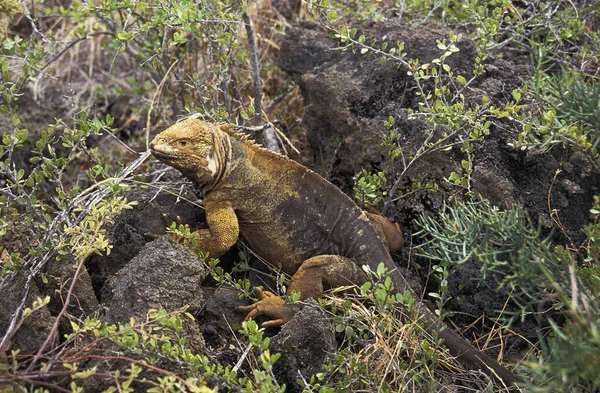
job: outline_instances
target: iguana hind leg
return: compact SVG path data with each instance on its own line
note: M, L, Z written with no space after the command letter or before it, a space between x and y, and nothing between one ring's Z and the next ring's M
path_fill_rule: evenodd
M262 327L278 327L283 325L291 319L295 313L299 311L300 308L291 303L287 303L284 299L268 291L264 291L256 286L255 290L259 299L256 303L246 306L238 306L236 311L249 313L245 317L244 321L260 316L264 316L272 319L261 324Z
M379 236L388 247L389 251L393 253L397 252L404 244L404 237L398 222L393 222L379 213L374 207L370 206L366 208L365 213L375 228Z
M356 284L360 285L365 282L366 278L364 273L360 266L355 262L348 258L337 255L320 255L305 260L295 273L291 278L288 290L288 294L295 292L301 293L301 300L309 298L318 298L327 289L334 288Z
M360 266L348 258L337 255L320 255L305 260L292 277L288 289L288 295L295 291L301 293L300 300L304 300L308 298L319 298L325 289L340 287L354 284L359 285L365 282L366 278ZM260 316L272 318L261 326L280 326L286 323L300 309L292 304L269 292L256 288L259 301L251 305L238 307L237 310L241 312L247 312L246 320Z

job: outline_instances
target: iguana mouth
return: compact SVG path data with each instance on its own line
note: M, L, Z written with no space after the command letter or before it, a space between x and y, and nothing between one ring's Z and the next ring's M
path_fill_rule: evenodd
M184 156L172 154L165 153L157 151L158 150L151 149L154 156L159 159L178 160L185 158Z

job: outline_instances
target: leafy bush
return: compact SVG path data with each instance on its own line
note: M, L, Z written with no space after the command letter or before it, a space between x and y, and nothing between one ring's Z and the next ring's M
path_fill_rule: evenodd
M548 239L540 239L540 232L528 219L523 209L517 207L509 210L502 210L483 202L457 202L440 215L439 219L422 217L418 220L419 232L414 235L424 240L417 248L417 254L435 262L443 268L451 270L456 266L469 260L475 260L482 264L483 277L490 274L495 278L499 288L505 288L519 307L517 313L503 312L507 327L527 316L533 315L543 325L544 319L548 317L551 327L549 336L545 337L544 328L538 331L540 341L524 366L541 386L530 386L532 391L556 392L568 392L577 389L592 392L600 387L597 370L600 365L599 325L600 301L597 296L600 290L599 254L590 248L580 255L561 246L553 246ZM541 308L549 311L540 312Z
M535 391L597 391L599 382L593 371L598 369L598 327L593 315L598 315L598 201L592 211L593 221L582 229L588 238L581 247L571 244L567 247L553 245L549 239L540 239L540 231L530 223L523 208L501 210L485 202L469 202L472 169L477 162L477 150L492 128L516 136L510 145L516 149L543 154L555 146L582 151L598 169L598 75L594 65L598 65L598 4L584 1L568 4L554 1L511 3L501 0L482 3L476 0L465 4L445 1L397 2L393 11L420 23L442 22L459 29L478 43L480 56L473 61L474 76L456 75L444 60L453 53L453 34L449 34L450 42L437 42L442 55L427 65L405 57L403 42L390 43L363 35L349 12L338 12L333 4L327 1L314 2L324 23L333 31L342 48L368 56L377 56L381 63L393 62L415 79L413 88L421 99L418 110L412 110L412 116L426 121L431 128L422 144L408 154L400 143L400 130L396 129L392 117L384 123L389 132L382 142L388 153L386 159L391 162L400 161L400 170L395 173L363 171L356 175L355 197L363 204L383 205L383 213L387 212L390 204L419 189L437 190L439 185L417 178L408 188L403 177L410 166L429 152L437 152L460 147L462 172L454 172L444 180L466 190L454 192L467 198L467 202L457 202L435 219L422 217L418 222L417 240L423 241L416 249L425 258L439 263L433 270L442 284L436 299L441 308L450 295L444 282L457 264L474 259L482 263L483 274L496 277L499 287L507 289L519 310L505 319L507 326L529 315L538 315L539 307L548 305L556 313L549 316L551 325L550 337L541 336L526 370L537 381L530 388ZM521 53L532 57L530 78L512 93L512 100L500 105L484 96L480 103L466 105L462 93L485 69L483 61L489 53L508 57L510 53ZM579 350L578 355L566 355L570 348Z

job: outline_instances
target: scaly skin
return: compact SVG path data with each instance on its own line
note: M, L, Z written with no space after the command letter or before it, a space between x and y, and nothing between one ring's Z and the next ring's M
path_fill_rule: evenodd
M361 266L368 266L374 271L381 262L388 268L396 291L402 293L408 290L416 300L416 309L419 320L429 333L436 332L454 356L467 367L483 369L509 385L516 381L514 374L449 329L440 329L438 320L429 309L424 306L401 273L397 271L389 251L401 247L403 240L398 228L375 211L364 212L345 194L320 176L294 161L256 145L228 126L204 122L196 118L189 118L172 126L155 137L150 147L157 158L178 170L193 181L197 190L203 194L208 228L193 232L200 247L212 257L219 257L235 244L240 233L256 253L291 276L288 292L301 292L301 299L320 297L325 289L352 284L362 285L366 279ZM289 320L297 310L282 299L268 292L258 291L260 301L250 306L241 307L240 311L248 312L247 318L263 315L271 318L264 326L280 326Z
M398 223L393 223L385 217L380 214L376 209L370 206L366 210L366 214L373 224L379 236L384 242L389 249L390 253L394 253L401 249L404 244L404 238L400 227Z

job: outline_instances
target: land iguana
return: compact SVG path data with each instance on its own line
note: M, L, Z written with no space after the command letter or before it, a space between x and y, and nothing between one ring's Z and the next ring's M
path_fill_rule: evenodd
M192 117L175 124L156 136L150 146L155 157L178 170L192 181L197 191L202 195L208 229L201 229L193 233L201 249L211 257L219 257L235 244L241 234L253 250L267 261L281 267L282 271L291 276L288 292L301 292L300 299L317 298L327 289L354 284L360 285L367 280L363 265L374 271L383 262L389 271L395 290L401 293L408 291L414 297L419 321L429 333L437 333L452 354L466 367L483 370L510 385L517 381L514 374L489 356L478 350L464 339L448 328L440 329L439 319L425 306L396 267L388 251L401 244L389 221L373 212L364 212L342 191L314 172L292 160L259 146L228 125L205 122L197 118ZM263 315L271 319L262 326L281 326L293 316L298 309L272 293L258 289L259 302L237 309L248 313L246 319Z

